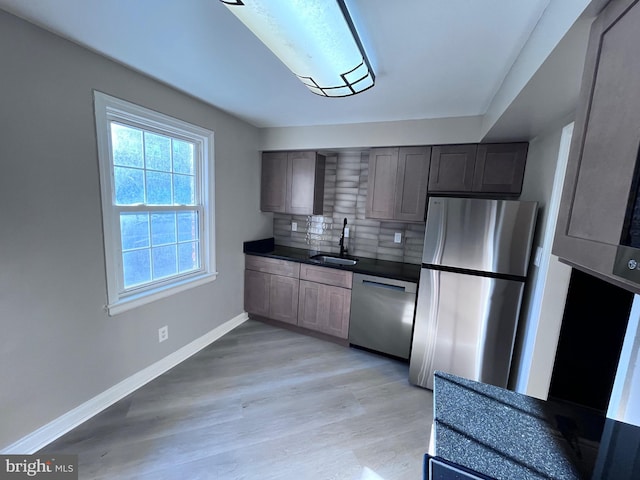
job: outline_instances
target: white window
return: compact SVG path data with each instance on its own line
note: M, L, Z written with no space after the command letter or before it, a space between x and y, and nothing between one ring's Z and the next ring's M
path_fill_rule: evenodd
M108 310L111 315L215 279L213 164L213 132L95 91L94 97L99 159L107 278Z

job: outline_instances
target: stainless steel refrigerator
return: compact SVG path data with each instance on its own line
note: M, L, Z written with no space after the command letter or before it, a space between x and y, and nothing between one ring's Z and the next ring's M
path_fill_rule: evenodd
M537 211L537 202L459 198L431 197L428 204L425 238L410 361L409 379L411 383L433 390L433 372L438 370L506 388L520 307L529 261Z

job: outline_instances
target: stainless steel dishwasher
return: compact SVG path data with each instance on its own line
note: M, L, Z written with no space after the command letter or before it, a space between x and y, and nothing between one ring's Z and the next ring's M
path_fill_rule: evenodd
M414 318L417 283L360 274L353 274L353 282L348 342L353 345L405 359L409 359Z

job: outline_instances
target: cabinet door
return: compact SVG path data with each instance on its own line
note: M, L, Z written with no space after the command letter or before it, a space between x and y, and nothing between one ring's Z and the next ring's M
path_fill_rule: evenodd
M338 287L323 285L321 288L321 309L320 313L321 321L321 327L323 332L333 336L345 339L348 337L351 297L351 290Z
M270 316L270 289L271 275L266 273L250 270L245 270L244 295L244 308L249 313L266 317Z
M399 153L398 148L375 148L370 151L369 161L368 184L366 211L366 218L385 219L394 219L396 200L396 188L397 182Z
M445 193L468 192L472 192L473 184L477 145L447 145L445 146L436 146L432 148L431 163L428 188L430 193L434 193L441 192Z
M286 212L291 214L310 215L314 214L314 192L316 173L316 152L289 152L288 156L287 175L286 204Z
M298 313L298 324L303 327L330 335L345 339L348 337L348 332L351 298L351 290L307 281L300 280L300 301Z
M640 56L637 49L640 44L640 3L630 0L612 0L601 13L592 27L575 124L554 242L553 253L572 264L612 280L628 283L620 278L611 276L617 247L620 240L640 142L640 96L637 89L640 84Z
M299 302L298 313L298 325L316 331L321 331L321 319L320 315L321 295L320 290L322 285L316 283L303 280L300 280Z
M425 212L431 151L431 147L404 147L399 149L398 158L398 168L395 199L395 208L394 219L409 222L422 222L425 218Z
M260 209L264 212L285 212L286 204L287 186L287 152L265 152L262 156L261 189L261 202Z
M478 192L514 194L521 193L528 146L528 143L513 143L511 144L478 144L474 174L473 191Z
M298 278L286 277L275 275L271 275L270 284L270 293L269 318L292 324L297 324L298 310L298 304L299 282Z

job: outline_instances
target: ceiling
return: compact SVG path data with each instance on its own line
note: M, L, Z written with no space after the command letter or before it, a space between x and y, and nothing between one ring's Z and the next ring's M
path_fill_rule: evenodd
M485 115L545 12L554 1L575 9L577 17L584 9L585 0L401 0L345 0L376 75L376 86L353 97L325 98L312 94L219 0L0 0L1 8L235 115L258 127L290 127L477 116Z

